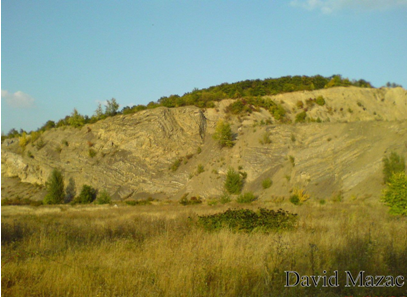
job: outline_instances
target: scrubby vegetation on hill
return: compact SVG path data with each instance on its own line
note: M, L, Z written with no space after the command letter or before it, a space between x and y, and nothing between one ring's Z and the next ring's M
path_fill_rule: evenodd
M81 115L75 108L71 114L56 122L49 120L41 127L34 131L30 132L32 140L34 133L40 133L55 127L70 126L80 128L86 124L93 123L111 116L119 114L132 114L143 110L155 108L162 106L171 108L176 107L192 105L202 108L207 108L214 107L214 102L229 98L233 99L242 98L246 99L252 105L265 108L269 110L276 120L282 120L284 116L285 112L281 106L262 100L260 96L273 95L295 91L314 90L343 86L353 86L367 88L373 87L370 83L362 79L358 80L350 80L339 75L333 75L329 77L324 77L320 75L314 76L286 76L279 78L269 78L262 80L258 79L254 80L248 80L232 83L225 83L207 88L201 89L196 89L181 96L177 95L163 96L156 102L151 102L146 105L136 105L131 107L126 106L119 112L119 105L115 98L108 100L104 112L100 103L94 113L91 117L85 115ZM9 138L21 137L25 131L21 128L19 132L15 129L11 129L7 135L2 135L2 140ZM237 113L244 109L252 108L243 101L231 107L231 113ZM395 84L389 86L399 86Z

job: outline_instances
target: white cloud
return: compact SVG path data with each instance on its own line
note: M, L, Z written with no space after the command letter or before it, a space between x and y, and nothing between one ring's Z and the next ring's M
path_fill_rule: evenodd
M103 106L107 106L107 100L99 101L101 100L96 100L94 101L98 104L101 104Z
M14 94L10 93L6 90L1 90L1 97L6 103L8 105L14 108L31 108L35 106L35 99L33 98L29 95L20 91L15 92Z
M368 10L382 10L395 8L402 7L407 7L407 0L292 0L290 3L291 6L304 8L308 10L321 10L322 13L327 14L340 10L345 9Z

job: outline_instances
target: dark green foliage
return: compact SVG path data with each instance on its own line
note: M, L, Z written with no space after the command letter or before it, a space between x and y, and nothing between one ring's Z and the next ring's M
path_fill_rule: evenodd
M83 185L80 193L79 196L74 199L74 203L78 203L83 204L92 203L96 198L97 193L96 189L95 189L88 185Z
M390 207L389 211L391 214L407 216L407 175L403 172L397 172L392 175L389 180L387 184L387 188L383 192L382 200L386 205Z
M57 170L58 169L53 169L46 183L47 193L43 200L44 204L59 204L63 203L65 194L64 189L64 180L61 171Z
M321 106L325 105L325 100L323 96L318 96L315 101L315 103Z
M233 136L231 128L229 123L221 120L217 123L215 133L213 136L214 139L218 141L220 147L231 147L234 145L233 140Z
M295 205L299 205L300 204L300 200L297 194L293 194L295 195L291 195L289 199L289 201Z
M297 114L295 118L295 122L298 123L304 123L306 119L307 116L306 111L302 111L302 112Z
M227 192L231 194L238 194L241 192L243 185L243 179L240 174L241 173L237 172L232 168L230 168L227 173L225 184L226 185L224 185Z
M264 232L286 230L292 229L296 226L297 218L297 214L290 213L281 209L277 211L261 208L257 212L247 209L237 209L233 210L229 209L226 212L209 215L199 216L198 225L209 231L217 231L223 228L229 229L235 232L250 232L257 231Z
M384 182L387 183L390 179L391 177L394 173L403 172L405 171L405 159L401 156L396 153L397 152L392 152L389 157L384 157L383 160L383 168Z
M268 179L263 180L262 185L263 189L265 189L270 188L272 184L272 180L270 178L266 178Z
M252 111L252 109L250 105L246 100L242 99L238 100L237 100L229 105L226 109L225 111L234 114L238 114L246 112L247 113L251 113Z
M100 192L95 201L96 204L110 204L111 202L111 197L107 191L108 190L104 190Z
M284 120L286 113L285 109L283 108L281 104L277 104L271 107L270 107L269 111L271 114L275 119L276 120L281 122L284 121Z
M257 195L256 197L252 192L249 192L242 194L238 196L237 201L239 203L250 203L257 199Z
M36 142L36 146L37 150L41 150L45 145L45 143L43 139L42 138L41 136Z

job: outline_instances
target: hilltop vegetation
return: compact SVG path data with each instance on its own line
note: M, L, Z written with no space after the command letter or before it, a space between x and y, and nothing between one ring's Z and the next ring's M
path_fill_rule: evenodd
M354 86L364 88L370 88L374 87L370 83L363 79L355 80L350 80L339 75L333 75L329 77L324 77L320 75L310 77L306 76L287 76L279 78L269 78L262 80L258 79L254 80L248 80L232 83L225 83L207 88L201 89L196 89L181 96L177 95L163 96L156 102L151 102L147 105L135 105L131 107L126 106L119 112L119 105L115 98L108 100L104 112L100 103L92 116L81 115L75 107L71 114L56 122L49 120L41 127L34 132L40 133L55 127L72 126L78 128L90 123L95 123L106 118L120 114L132 114L143 110L156 108L162 106L167 107L196 106L202 108L207 108L214 107L214 102L226 99L233 99L242 98L249 99L251 104L264 108L264 102L258 97L298 91L309 91L327 88ZM21 137L27 131L12 129L6 135L2 135L2 140L8 138ZM282 111L281 107L277 106L267 106L268 109L272 107L271 114L278 120ZM396 87L400 85L387 83L389 87Z

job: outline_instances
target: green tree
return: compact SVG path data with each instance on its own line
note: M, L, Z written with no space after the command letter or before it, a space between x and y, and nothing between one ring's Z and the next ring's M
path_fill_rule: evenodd
M58 169L53 169L46 183L47 193L43 200L44 204L58 204L63 203L65 194L64 191L64 180L61 171L57 170Z
M387 183L390 179L394 173L403 172L405 171L405 159L399 155L395 152L391 152L390 157L384 157L383 160L383 168L384 182Z
M119 104L117 102L115 98L111 98L113 99L107 101L107 107L106 105L105 115L108 116L112 116L116 115L119 108Z
M233 136L231 128L229 123L222 121L224 120L219 120L217 124L213 138L218 141L219 145L222 147L231 147L234 145L233 140Z
M241 191L243 187L243 179L240 174L240 173L235 171L233 168L229 168L228 172L227 173L226 180L224 185L227 192L231 194L239 194Z
M387 184L387 188L383 191L382 202L383 202L390 207L389 211L391 214L407 216L407 177L405 172L399 172L393 174L390 178Z
M110 204L111 202L111 197L107 191L108 190L104 190L102 191L101 191L97 197L97 198L95 202L97 204Z
M76 128L78 128L82 127L85 123L85 121L84 117L80 114L79 113L75 107L74 109L71 116L68 120L68 124Z
M95 189L88 185L84 185L83 184L82 189L78 197L75 198L75 202L78 203L84 204L93 202L96 198L97 193L96 189Z

